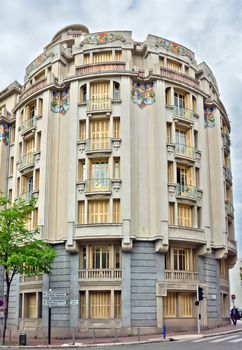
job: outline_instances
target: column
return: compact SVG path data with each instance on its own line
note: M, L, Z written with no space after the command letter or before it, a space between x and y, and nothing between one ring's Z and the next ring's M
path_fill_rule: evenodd
M122 291L121 298L122 318L122 322L121 324L122 328L127 327L127 328L131 327L131 253L129 252L123 252L122 255Z
M78 273L79 267L79 254L74 254L70 255L70 272L71 270L70 278L70 296L69 296L71 300L79 300L79 285L78 287L79 281L79 277ZM79 325L78 323L79 319L79 310L80 308L79 304L77 305L70 305L70 331L73 330L78 329Z

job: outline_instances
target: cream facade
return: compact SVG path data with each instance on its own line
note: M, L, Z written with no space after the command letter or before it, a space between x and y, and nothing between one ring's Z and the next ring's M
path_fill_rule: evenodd
M228 270L236 262L236 243L234 239L234 218L230 153L230 123L225 109L220 99L216 80L206 63L197 64L194 53L179 44L150 34L143 43L134 41L130 31L118 31L90 34L87 28L81 25L74 25L61 29L45 48L42 54L27 67L24 85L10 86L0 94L1 125L5 125L9 141L0 143L1 169L1 189L13 200L21 196L27 199L33 194L36 199L36 207L28 228L39 226L41 238L53 244L58 253L51 276L19 277L15 281L12 293L9 325L14 331L25 330L38 337L47 334L48 307L45 296L49 289L69 294L65 305L52 307L52 331L54 336L69 336L74 329L77 335L98 332L110 332L117 328L119 333L154 332L165 324L169 329L196 328L196 293L198 285L204 288L205 296L199 306L202 328L217 326L229 322L229 285Z

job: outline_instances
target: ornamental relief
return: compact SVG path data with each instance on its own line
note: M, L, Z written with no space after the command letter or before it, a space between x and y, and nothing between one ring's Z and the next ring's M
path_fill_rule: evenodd
M142 109L149 105L152 105L155 101L155 95L154 82L146 83L133 82L131 92L131 96L132 102L138 105L140 109Z
M80 45L81 46L88 44L100 45L105 44L118 40L125 42L126 41L124 37L119 33L106 32L102 32L100 33L89 35L83 39Z

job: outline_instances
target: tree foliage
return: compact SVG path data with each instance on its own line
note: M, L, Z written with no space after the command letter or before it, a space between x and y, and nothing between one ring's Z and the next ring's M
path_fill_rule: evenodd
M6 285L6 293L4 317L3 344L5 341L5 335L7 323L10 288L13 279L16 274L23 274L28 276L40 274L44 273L49 274L51 270L51 264L54 260L56 256L54 249L50 245L39 238L39 229L29 230L27 224L31 214L35 207L35 201L33 197L30 201L27 201L20 199L12 203L5 197L0 197L0 265L3 266L4 277Z

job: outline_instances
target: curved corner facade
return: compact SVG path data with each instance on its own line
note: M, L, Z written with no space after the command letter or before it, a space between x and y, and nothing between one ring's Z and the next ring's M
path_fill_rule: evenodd
M21 196L27 199L33 194L38 200L28 228L39 226L42 239L52 243L58 253L51 276L17 277L12 290L9 324L14 331L27 329L34 336L41 337L47 332L48 305L52 306L52 334L57 337L69 336L73 330L79 335L96 333L118 329L119 333L154 332L165 324L168 329L195 329L197 309L201 315L201 327L206 328L228 323L230 303L228 269L234 265L236 258L236 243L234 237L234 218L230 153L230 123L225 109L220 99L216 80L206 63L197 64L194 53L181 45L150 34L143 43L134 41L130 31L116 31L89 34L88 29L81 25L73 25L59 31L41 54L26 69L24 86L10 86L0 93L0 123L7 136L0 144L1 170L1 188L13 200ZM198 286L204 288L204 299L195 307ZM57 292L51 299L47 298L49 288Z

